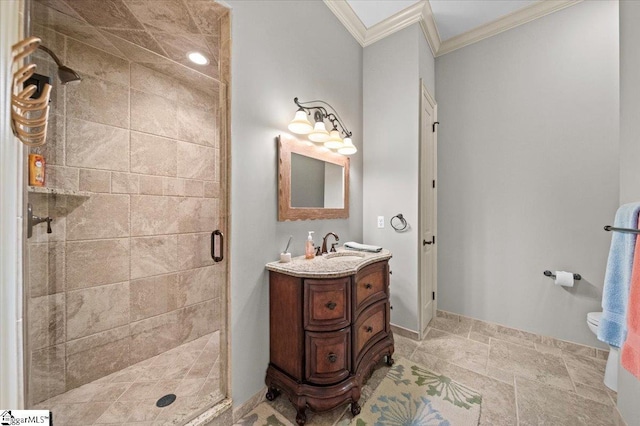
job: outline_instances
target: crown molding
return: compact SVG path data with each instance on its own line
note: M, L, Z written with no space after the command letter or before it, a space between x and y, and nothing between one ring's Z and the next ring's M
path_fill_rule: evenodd
M366 30L365 41L363 46L365 47L409 26L422 20L423 2L420 1L367 29Z
M560 10L582 2L584 0L543 0L524 8L513 12L491 22L446 40L441 44L436 56L440 56L490 37Z
M504 16L486 24L444 41L441 41L433 15L429 1L423 0L367 29L360 20L346 0L324 0L324 2L362 47L370 45L388 36L413 24L419 22L422 30L434 57L443 55L524 24L547 15L582 2L584 0L543 0Z
M420 25L434 57L436 56L440 48L441 44L441 40L433 14L429 1L425 1L423 7L422 12L422 18L420 22Z

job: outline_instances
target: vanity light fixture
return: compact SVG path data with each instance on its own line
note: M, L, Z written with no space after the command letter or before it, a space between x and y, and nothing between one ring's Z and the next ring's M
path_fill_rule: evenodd
M326 129L324 121L316 121L313 130L308 134L308 138L312 141L318 143L323 143L329 141L329 133Z
M289 123L288 128L292 132L297 134L301 134L305 135L310 133L314 130L313 126L307 118L307 113L302 109L297 111L293 120Z
M340 134L339 134L338 130L334 129L329 133L329 137L327 141L324 143L324 146L331 149L337 149L342 148L344 144L342 138L340 138Z
M343 141L343 145L342 147L338 149L338 153L345 155L351 155L356 153L357 152L357 148L353 145L351 138L346 137Z
M292 133L307 135L310 140L318 144L323 143L325 148L335 150L339 153L345 155L351 155L356 153L357 149L353 144L351 138L352 134L346 127L333 107L326 102L319 100L304 102L300 102L296 96L293 101L298 107L294 119L289 123L288 128ZM331 123L332 129L329 133L325 126L325 120ZM311 115L312 111L315 123L313 126L306 115ZM345 136L343 140L341 134Z
M192 62L198 65L205 65L209 64L209 59L201 53L196 51L192 51L187 54L187 58Z

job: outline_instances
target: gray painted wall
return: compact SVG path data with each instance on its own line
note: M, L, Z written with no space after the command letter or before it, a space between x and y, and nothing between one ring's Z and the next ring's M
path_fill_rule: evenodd
M435 59L439 120L438 148L439 192L438 209L439 271L438 284L440 309L571 341L603 347L586 326L586 313L600 310L601 292L611 235L602 230L603 225L611 223L618 205L619 178L618 2L584 2ZM546 269L575 271L584 279L571 289L557 287L541 273Z
M640 38L640 2L632 0L622 0L620 4L620 152L620 204L640 201L640 168L637 163L640 158L640 81L638 77L640 73L640 49L638 45Z
M640 52L638 45L640 38L640 2L634 1L620 1L620 12L620 204L640 201L640 168L638 164L640 153L640 99ZM620 366L619 373L618 406L619 410L629 426L640 426L640 406L639 402L640 388L640 381Z
M420 28L418 23L364 48L363 83L364 133L366 148L364 155L363 210L363 234L365 243L383 246L394 253L389 265L393 272L391 283L392 323L413 331L418 331L418 187L419 131L418 122L420 92L419 79L423 77L430 91L434 92L434 64ZM410 226L407 232L399 233L390 228L389 219L399 213L403 213ZM377 216L385 216L385 229L377 229ZM421 51L426 47L428 55Z
M232 9L232 102L231 263L231 288L232 396L236 405L241 404L262 388L269 357L268 277L264 264L277 259L289 236L294 235L291 251L294 256L303 254L307 231L316 231L316 245L326 232L335 231L343 241L362 241L362 155L363 149L362 126L362 48L321 1L228 1ZM296 110L293 99L296 95L302 100L322 99L333 105L353 133L353 140L360 152L351 158L350 189L350 219L295 222L277 222L277 153L275 137L285 132Z

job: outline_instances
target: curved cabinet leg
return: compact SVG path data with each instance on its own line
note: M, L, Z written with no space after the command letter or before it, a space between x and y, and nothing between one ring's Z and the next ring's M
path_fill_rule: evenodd
M351 413L354 417L361 413L361 407L358 402L352 402L351 405Z
M387 355L386 360L386 364L389 366L393 366L395 362L392 356L393 355Z
M280 390L279 392L276 388L270 387L269 387L265 397L268 401L272 401L276 399L280 394Z
M303 397L301 397L296 400L295 405L297 412L296 419L296 423L300 426L304 425L306 422L307 418L305 413L306 409L306 399Z
M296 419L296 423L300 426L304 425L306 422L307 418L305 413L305 409L304 408L302 409L298 409L297 412Z

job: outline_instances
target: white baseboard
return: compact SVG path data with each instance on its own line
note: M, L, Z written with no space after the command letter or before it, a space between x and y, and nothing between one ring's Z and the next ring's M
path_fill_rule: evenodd
M420 340L420 337L418 332L413 330L410 330L406 328L392 324L391 325L391 329L393 333L401 336L409 338L415 340Z
M235 423L245 416L262 402L265 400L265 396L267 391L267 387L265 385L260 391L255 394L245 402L241 404L233 409L233 422Z

